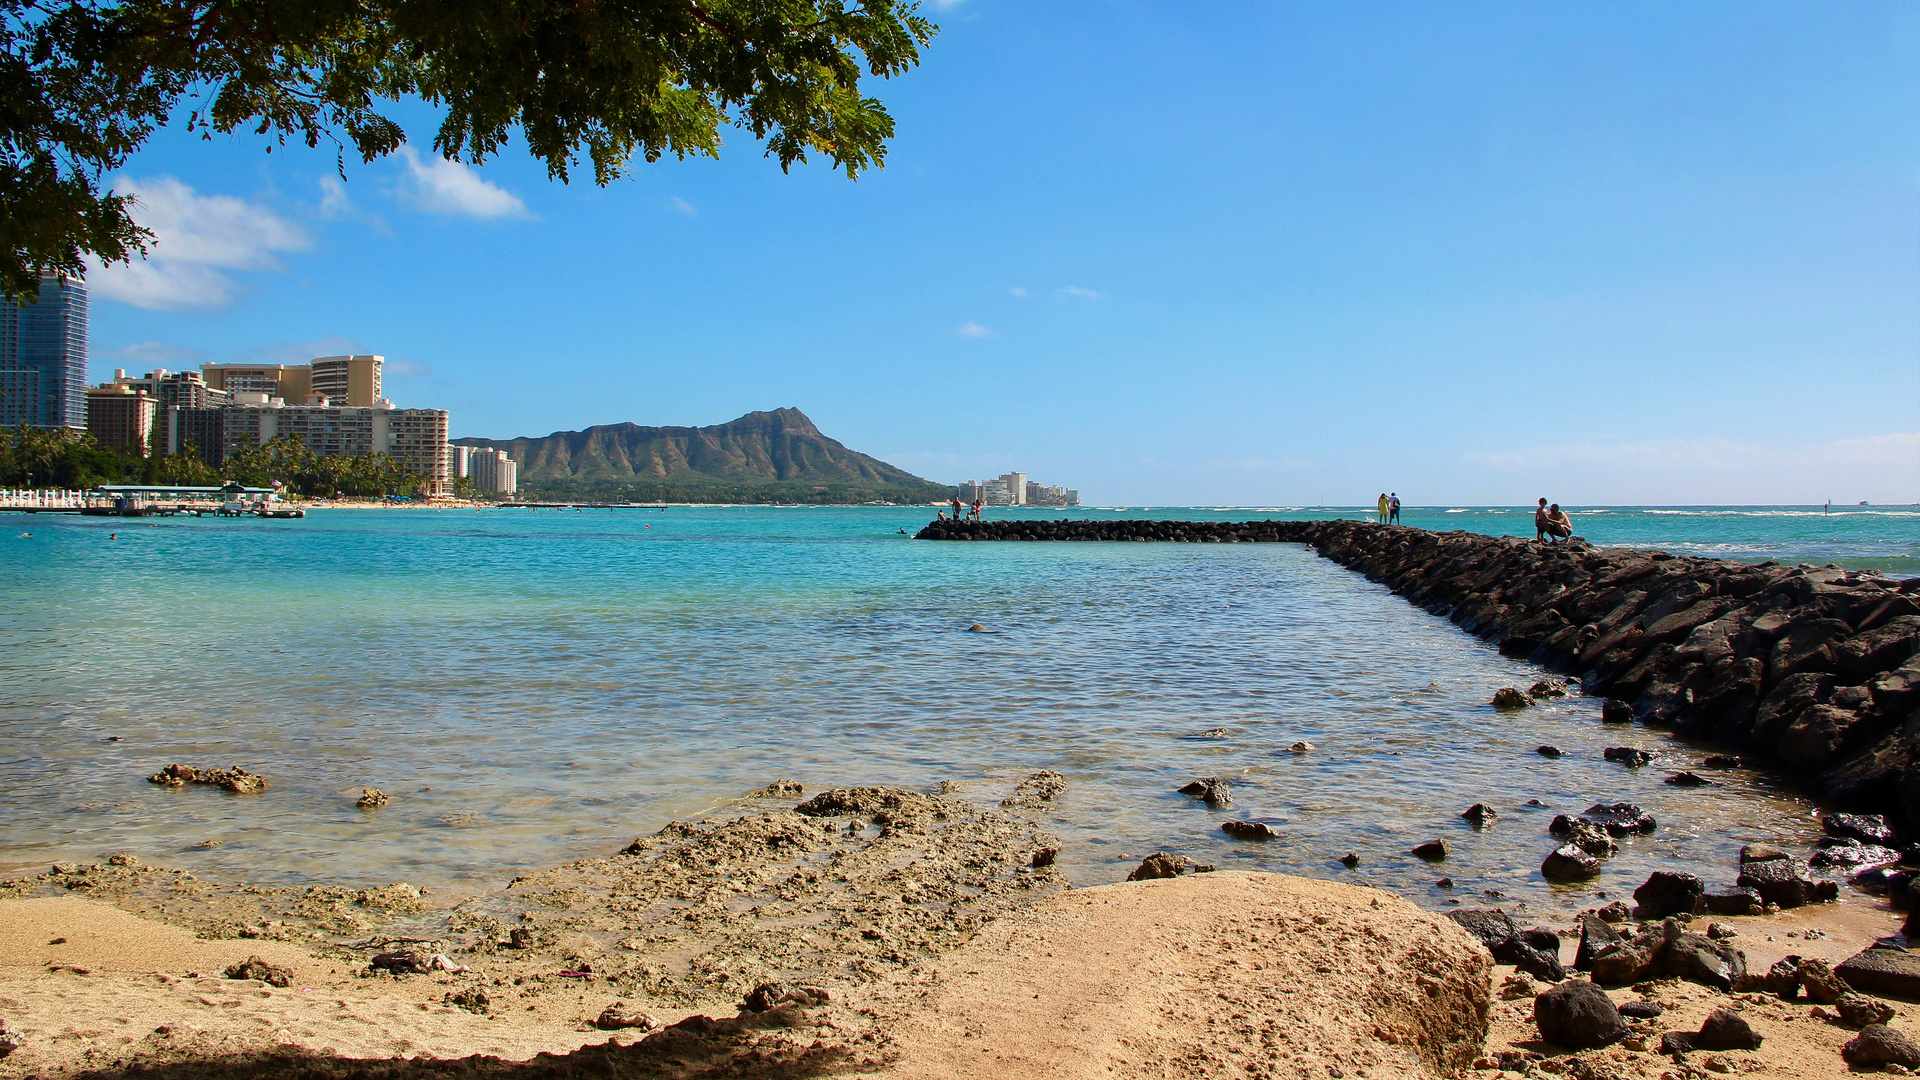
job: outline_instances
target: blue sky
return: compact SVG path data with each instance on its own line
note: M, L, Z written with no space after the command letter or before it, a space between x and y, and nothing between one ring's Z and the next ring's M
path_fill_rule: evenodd
M1909 502L1920 500L1920 8L1910 4L1176 4L964 0L927 8L943 28L916 72L875 86L900 125L887 167L852 183L820 162L784 176L745 132L733 133L720 161L659 162L608 188L554 183L516 146L480 171L437 161L425 109L401 110L418 149L335 177L333 154L166 131L122 173L161 235L150 263L94 273L94 372L357 351L388 357L388 392L400 405L449 408L455 435L528 436L600 423L705 424L794 405L846 444L945 483L1018 469L1104 504L1355 504L1391 488L1411 503Z

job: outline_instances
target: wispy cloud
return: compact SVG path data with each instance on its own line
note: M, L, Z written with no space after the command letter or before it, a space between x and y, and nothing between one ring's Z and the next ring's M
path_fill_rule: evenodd
M395 377L430 377L433 370L430 365L404 358L390 358L383 364L383 375Z
M1019 297L1023 298L1028 296L1028 292L1025 288L1018 286L1010 287L1010 294L1015 297Z
M240 359L244 362L251 361L287 364L304 364L317 357L347 355L365 355L374 351L367 348L359 341L339 335L327 335L317 339L298 342L280 342L252 347Z
M668 204L670 209L689 216L697 216L699 212L695 206L682 198L676 196L670 198Z
M351 215L356 209L347 191L344 183L337 177L330 175L323 175L318 182L323 194L319 209L322 217L335 218Z
M266 207L230 196L197 194L194 188L168 175L148 180L118 179L113 190L136 199L135 219L155 232L147 257L124 264L104 264L89 259L88 283L93 294L150 310L213 309L230 304L238 287L229 271L280 269L275 252L305 249L310 243L305 231Z
M976 322L966 322L954 332L959 336L970 338L988 338L996 336L995 332L989 328Z
M1059 295L1087 299L1098 299L1101 294L1095 290L1073 285L1062 286L1058 291Z
M438 157L425 158L409 145L400 149L406 172L399 187L402 200L418 209L432 213L481 219L528 218L532 216L523 201L515 194L482 178L477 170L463 163Z
M366 223L391 236L392 230L380 216L366 211L353 201L345 183L334 175L323 175L317 180L322 194L318 209L319 216L326 220L356 220Z
M170 364L192 364L202 359L204 354L196 350L169 345L159 341L151 340L129 343L104 354L105 358L121 360L134 364L154 367Z

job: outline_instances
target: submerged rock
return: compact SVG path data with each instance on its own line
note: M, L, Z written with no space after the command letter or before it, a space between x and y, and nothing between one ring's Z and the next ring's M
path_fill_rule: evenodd
M1010 795L1001 801L1001 806L1010 809L1039 809L1051 803L1066 791L1068 783L1064 775L1052 770L1042 770L1030 774L1022 779Z
M1232 803L1231 786L1225 780L1215 777L1205 777L1178 788L1179 793L1206 802L1210 807L1219 808L1231 807Z
M249 794L264 791L268 785L266 779L237 766L227 769L204 769L178 764L171 764L159 772L148 777L148 782L163 786L178 787L194 783L215 786L237 794Z
M1483 803L1475 803L1459 815L1477 828L1484 827L1498 817L1497 812L1491 807Z
M1135 881L1172 878L1188 873L1201 872L1212 869L1185 857L1158 852L1149 856L1127 876L1126 881Z
M1602 704L1602 721L1609 724L1630 723L1634 718L1632 706L1628 702L1615 698L1609 698Z
M1224 822L1220 826L1221 830L1229 836L1241 840L1266 840L1279 838L1280 833L1265 823L1237 820Z
M1564 682L1556 679L1545 679L1535 683L1528 691L1530 697L1536 700L1552 698L1568 697L1568 691Z
M1517 688L1507 687L1496 691L1491 700L1492 706L1499 710L1515 710L1530 707L1534 703L1529 696Z
M1551 759L1557 759L1561 757L1563 752L1557 747L1550 745L1540 745L1536 751L1540 756Z
M388 805L390 797L378 789L370 788L363 788L360 796L356 802L357 807L364 810L377 809Z
M1557 882L1571 882L1589 880L1601 874L1600 860L1574 844L1567 844L1552 851L1542 863L1541 872L1547 880Z
M1618 762L1626 765L1631 768L1637 768L1648 764L1652 759L1652 753L1641 749L1628 747L1610 747L1603 750L1603 758L1608 761Z
M1450 853L1450 848L1443 839L1434 839L1415 846L1410 853L1427 861L1440 861L1446 859Z

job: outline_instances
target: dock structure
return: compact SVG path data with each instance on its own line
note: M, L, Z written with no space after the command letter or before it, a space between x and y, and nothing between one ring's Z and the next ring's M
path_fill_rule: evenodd
M138 517L183 515L233 517L296 518L305 517L304 509L279 503L280 489L248 487L235 482L217 486L173 485L101 485L89 491L18 490L0 493L0 511L98 516Z

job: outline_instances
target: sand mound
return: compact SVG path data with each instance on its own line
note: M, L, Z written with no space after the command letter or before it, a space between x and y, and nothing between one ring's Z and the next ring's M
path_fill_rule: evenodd
M1454 925L1374 890L1280 875L1221 872L1071 891L1051 897L1036 908L989 925L964 947L917 967L909 979L875 992L871 1007L892 1040L890 1077L1223 1077L1438 1076L1473 1061L1487 1029L1491 958Z

